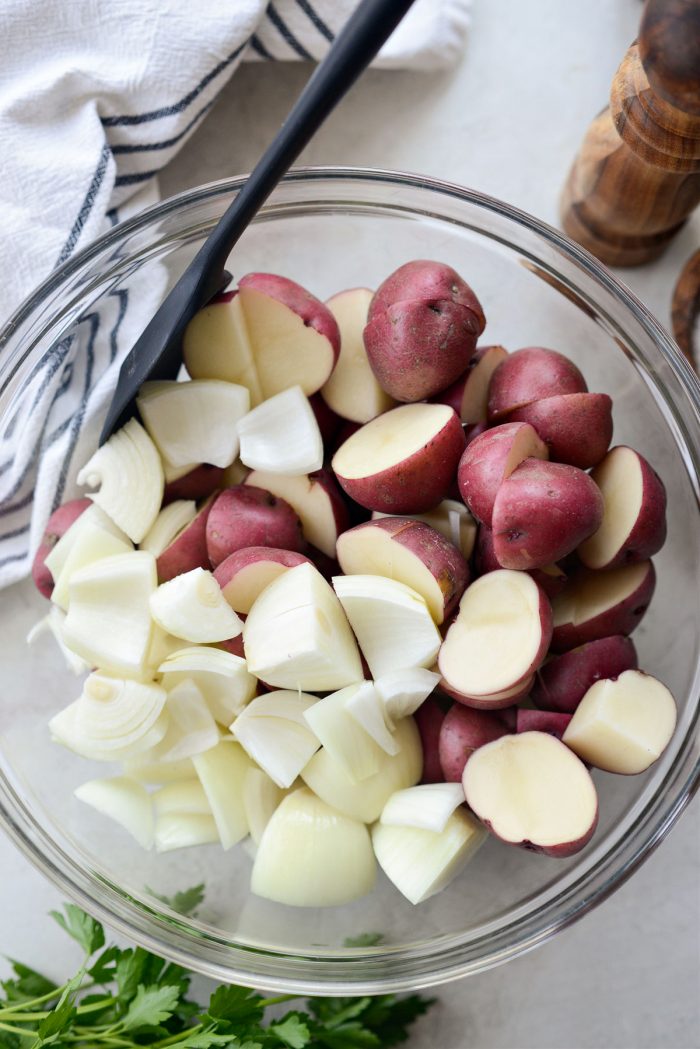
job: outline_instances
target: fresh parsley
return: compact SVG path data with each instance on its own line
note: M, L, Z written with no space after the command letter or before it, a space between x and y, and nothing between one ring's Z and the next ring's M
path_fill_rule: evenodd
M63 913L51 912L58 924L82 947L85 959L75 975L60 986L22 963L11 960L14 976L0 983L0 1049L137 1049L148 1045L157 1049L209 1049L220 1045L232 1049L388 1049L407 1040L410 1026L433 1002L418 995L351 998L315 998L307 1001L305 1010L295 1009L265 1023L266 1008L295 999L292 995L266 997L236 985L216 988L205 1008L187 997L191 976L185 969L138 948L121 949L106 944L103 926L73 904L66 904ZM203 887L199 886L164 902L183 913L190 913L202 900ZM346 942L354 947L377 943L381 936L371 933Z

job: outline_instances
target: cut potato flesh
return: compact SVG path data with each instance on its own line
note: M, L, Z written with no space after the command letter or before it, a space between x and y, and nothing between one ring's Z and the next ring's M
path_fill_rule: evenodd
M470 369L465 383L460 415L463 424L472 425L487 421L488 413L488 390L492 374L508 355L507 351L501 346L494 345L477 352L477 361Z
M225 296L198 311L189 323L183 337L183 359L188 372L192 379L217 379L244 386L249 390L251 405L256 405L264 399L254 363L239 294L231 296Z
M257 599L270 583L286 572L290 566L286 566L278 561L268 560L259 560L240 569L230 583L223 586L222 591L227 601L236 612L247 615Z
M362 424L367 422L394 406L395 402L380 386L370 366L364 344L363 333L373 292L363 287L342 292L329 299L326 304L337 321L341 337L340 354L332 374L321 390L321 395L328 406L342 418Z
M219 380L193 380L188 382L166 381L147 382L141 387L137 401L139 412L146 428L164 460L172 467L189 466L194 463L205 463L224 468L236 459L238 452L237 424L250 409L250 397L248 389L244 386Z
M418 904L445 888L463 869L485 839L487 834L468 813L461 811L451 815L442 831L438 833L416 827L398 826L376 823L372 830L372 840L377 860L387 876L411 903Z
M582 762L562 743L547 733L530 731L517 735L506 735L475 750L464 768L463 783L467 803L476 815L502 840L555 854L568 855L582 847L591 836L597 819L597 796L591 777Z
M303 533L308 542L328 556L334 558L338 531L334 510L328 494L321 484L312 477L305 475L295 477L255 470L247 476L244 483L263 489L284 500L290 505L301 521Z
M477 531L477 524L470 512L462 503L449 499L444 499L434 510L415 515L407 514L400 516L413 520L420 521L427 524L439 532L459 550L467 560L471 557L475 543ZM372 520L396 516L387 514L380 511L372 511Z
M445 405L420 403L403 405L374 419L351 436L337 451L333 460L333 468L338 475L348 479L359 479L380 473L411 457L425 448L446 425L453 416L453 410Z
M622 546L634 527L642 507L644 488L642 469L638 454L630 448L622 446L612 450L591 474L600 489L604 499L604 512L602 524L596 533L582 544L580 549L587 567L594 569L603 567L610 562Z
M257 895L286 905L314 907L340 905L371 892L375 879L376 867L369 834L363 824L333 809L306 788L301 788L286 797L273 814L264 831L255 858L251 880L251 891Z
M334 576L333 585L360 645L374 678L392 671L412 667L431 667L440 648L441 638L423 597L409 587L395 580L372 575Z
M548 638L543 645L543 630L541 618L541 594L535 582L525 573L498 569L478 579L464 593L457 617L449 629L439 655L440 672L450 686L467 696L486 696L510 690L535 670L539 654L544 655Z
M675 702L671 693L660 681L640 671L627 670L614 680L597 680L587 691L576 710L563 736L563 741L583 760L598 768L615 773L634 774L643 772L660 757L670 740L675 729L677 715Z
M361 661L354 638L337 597L318 571L311 564L303 564L289 570L269 585L254 604L243 627L244 647L250 672L272 686L311 691L323 691L340 688L362 679Z
M553 621L555 627L568 623L578 626L595 618L622 603L638 590L650 569L650 561L616 568L606 572L583 574L552 601Z

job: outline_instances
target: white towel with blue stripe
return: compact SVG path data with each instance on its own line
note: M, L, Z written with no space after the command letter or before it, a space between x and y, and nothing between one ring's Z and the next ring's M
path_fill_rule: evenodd
M14 309L59 264L67 260L110 226L158 199L158 171L186 144L241 61L320 60L357 0L197 0L69 0L37 0L28 8L25 0L1 0L2 34L0 41L0 139L3 149L0 207L3 228L0 321L3 325ZM0 435L0 587L27 575L47 517L57 505L78 493L68 482L95 445L98 419L115 384L118 366L155 307L156 301L129 302L126 291L115 290L95 313L84 315L71 337L56 345L28 384L11 424ZM453 64L464 46L470 0L418 0L374 63L385 68L438 69Z

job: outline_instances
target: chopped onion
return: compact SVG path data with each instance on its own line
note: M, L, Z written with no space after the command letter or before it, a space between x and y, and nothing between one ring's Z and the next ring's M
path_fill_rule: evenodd
M155 560L147 551L134 551L100 560L74 573L71 578L69 609L63 625L63 639L68 648L90 665L118 674L138 678L144 676L151 641L152 627L149 600L157 584Z
M323 443L318 424L308 400L300 386L294 386L276 394L254 408L238 422L238 434L240 441L240 459L248 467L273 473L297 476L319 470L323 464Z
M440 675L430 670L418 667L392 671L382 675L375 680L375 687L384 704L385 716L390 728L396 721L414 713L439 684Z
M192 679L185 678L168 692L165 708L169 718L168 731L154 751L154 755L158 760L166 762L178 761L213 748L219 741L220 735L218 727L200 690Z
M235 460L238 454L237 422L248 412L250 401L249 391L243 386L215 379L197 379L186 382L168 381L146 382L141 386L137 400L139 412L146 428L162 456L170 465L175 467L195 463L208 463L218 467L225 467Z
M283 796L282 792L268 775L262 769L251 767L246 773L243 790L243 800L246 817L252 840L257 845L267 824L281 801Z
M200 781L196 779L177 781L163 786L152 795L152 800L156 817L172 813L181 813L207 815L211 815L211 808Z
M153 524L140 544L140 549L149 550L156 558L166 549L175 538L194 518L197 512L196 502L192 500L176 500L161 509Z
M404 584L385 577L358 574L334 577L333 586L347 616L374 678L395 670L411 667L428 667L434 664L442 640L423 597Z
M190 758L175 762L161 762L154 759L152 750L151 750L124 761L123 766L125 775L140 782L157 785L191 779L197 774Z
M191 679L201 692L212 715L219 724L228 727L235 716L239 714L256 693L257 681L248 671L245 659L220 649L194 646L182 648L160 664L158 670L163 676L163 686L170 691L186 679Z
M196 643L218 642L236 637L242 632L242 622L223 596L219 585L211 572L199 567L161 584L151 596L150 605L153 618L164 630L175 636Z
M98 506L94 505L81 514L59 540L47 557L45 562L53 577L55 585L51 595L52 602L64 610L68 608L70 579L76 571L104 558L133 551L133 545L127 537Z
M409 717L397 722L395 738L400 747L399 753L393 757L379 751L381 764L375 774L357 783L352 780L341 763L333 758L325 748L318 751L302 771L302 779L315 793L330 805L342 812L366 823L372 822L379 817L386 802L394 792L413 785L420 780L422 769L422 749L419 735L413 719Z
M252 700L231 725L232 733L248 754L268 775L278 787L286 788L290 786L319 747L319 741L304 719L305 712L318 702L315 697L295 692L282 690L269 693Z
M225 741L202 754L194 756L192 760L209 802L223 848L227 850L247 835L249 830L244 807L243 793L246 774L253 765L243 749L238 743Z
M127 830L144 849L149 849L153 846L154 836L154 822L152 805L150 796L143 785L125 777L114 777L89 781L76 788L74 794L80 800L114 821Z
M78 484L93 487L99 486L99 491L89 495L134 543L140 543L156 519L162 500L164 485L163 471L158 450L143 427L134 419L130 419L122 428L111 436L94 454L78 475Z
M305 691L325 691L340 688L362 678L362 668L356 643L337 597L329 585L312 565L304 563L289 569L266 587L254 603L244 625L243 633L245 650L249 671L272 686Z
M376 868L367 827L333 809L307 789L303 788L287 796L275 811L267 825L258 846L251 877L251 891L257 895L286 905L314 907L340 905L364 895L374 887Z
M462 870L487 836L484 828L462 809L450 815L444 830L439 833L414 827L398 826L376 823L372 829L372 841L377 860L387 876L411 903L418 904L445 888Z
M382 810L381 822L390 825L416 827L439 833L443 831L452 813L465 802L464 791L461 782L447 782L418 785L398 791L391 796Z
M311 706L304 715L308 724L325 749L343 768L353 782L359 782L377 773L383 762L383 752L372 738L349 712L347 705L357 691L364 688L367 682L359 682L323 698Z
M214 818L209 814L177 813L166 813L156 819L154 836L156 851L161 853L177 849L216 843L220 840Z
M29 632L27 636L27 643L31 645L46 633L51 633L65 661L67 667L74 675L79 676L90 670L90 666L80 657L75 654L65 644L63 640L63 624L66 616L58 606L52 606L48 614L36 623Z
M391 732L386 719L383 702L377 690L372 682L365 682L354 691L345 702L346 710L379 746L388 754L398 754L399 747Z

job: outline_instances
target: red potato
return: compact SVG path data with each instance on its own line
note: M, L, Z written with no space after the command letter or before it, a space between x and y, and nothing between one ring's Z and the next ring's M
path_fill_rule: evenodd
M462 780L467 803L478 818L502 841L554 857L565 858L581 850L593 835L598 820L598 806L595 786L585 766L567 746L549 734L536 730L513 735L508 734L477 749L466 764Z
M450 266L426 260L415 260L400 267L383 282L372 299L364 334L364 342L370 365L382 388L394 399L404 402L419 401L446 388L465 371L473 354L477 338L485 327L485 318L477 297L467 283Z
M528 572L541 588L550 600L551 600L564 590L567 580L567 575L558 564L554 564L535 569L532 569Z
M407 519L421 521L437 531L460 550L465 559L469 559L473 553L478 527L476 522L461 500L444 499L433 510L417 515L404 515ZM378 511L372 511L372 520L376 520L391 516Z
M244 659L245 657L242 632L237 637L217 643L217 644L212 647L220 648ZM262 686L262 681L258 683Z
M327 404L319 392L308 398L311 407L319 427L326 454L332 448L340 429L343 425L343 421Z
M159 585L177 576L197 568L210 569L206 532L208 518L216 496L215 492L200 508L193 520L181 530L157 558L156 566Z
M442 723L439 738L439 757L444 779L448 782L461 782L464 768L474 751L506 734L508 730L502 719L495 715L482 710L471 709L456 703L448 712Z
M462 697L462 703L484 707L508 705L516 700L519 687L538 669L548 649L552 631L552 613L549 601L531 577L524 573L500 570L483 576L468 587L462 598L456 618L450 627L439 653L438 666L446 686Z
M475 545L474 560L474 566L476 577L501 568L495 554L492 529L482 524L479 528ZM552 564L536 569L532 569L527 572L541 588L550 600L562 592L566 584L568 576L558 564Z
M262 546L256 546L237 550L226 558L217 566L214 575L226 600L236 612L247 615L256 599L265 587L285 571L302 563L312 563L309 558L298 552Z
M587 392L587 386L582 374L573 362L559 352L541 347L527 347L510 354L497 368L491 378L489 389L488 416L490 421L501 421L503 417L514 411L539 400L561 395Z
M284 500L262 489L245 484L227 489L217 495L210 510L206 526L206 538L208 554L211 565L214 569L226 558L237 550L253 546L267 546L300 552L305 546L299 519L290 505Z
M468 566L460 551L442 535L427 524L402 517L385 517L361 524L343 533L337 542L337 556L342 572L347 575L362 574L382 575L402 582L424 597L435 623L439 625L454 609L468 583Z
M457 478L461 497L473 515L481 522L491 527L494 503L500 486L524 460L532 458L545 460L549 457L547 447L532 426L526 423L508 422L485 431L467 446L459 462Z
M336 481L330 470L324 468L309 475L286 476L265 471L252 471L244 483L263 489L288 503L301 521L302 530L307 541L328 557L335 559L337 538L350 524L348 508Z
M531 692L532 699L543 710L570 714L574 712L585 694L596 680L617 678L624 671L638 668L637 654L633 643L627 636L615 635L590 642L550 660L540 668Z
M522 570L545 567L564 557L599 528L603 514L603 499L595 482L585 473L576 467L526 458L500 486L495 500L492 520L494 551L497 559L503 567Z
M395 406L395 402L381 387L371 368L364 345L363 334L371 301L374 293L367 288L355 288L338 293L327 300L326 304L338 323L340 334L340 354L335 369L321 391L322 398L338 416L346 420L362 424Z
M32 579L36 588L45 598L49 599L53 591L55 582L51 573L44 561L59 540L83 512L92 505L92 500L85 498L71 500L58 507L51 515L48 520L40 543L34 557L31 571Z
M628 635L638 626L653 596L656 578L653 563L649 561L602 572L582 571L570 580L563 592L553 602L553 621L552 650L559 653L568 651L589 642L619 634Z
M383 414L362 427L337 450L332 461L332 467L341 486L349 496L365 508L392 514L414 514L430 510L441 501L452 483L465 443L462 427L455 412L447 406L421 403L405 405Z
M489 428L488 423L477 423L477 424L464 426L465 440L467 446Z
M185 329L182 343L183 361L191 379L220 379L245 386L250 391L250 407L254 407L264 399L238 291L233 290L221 293L196 313Z
M306 551L308 557L315 566L326 581L331 583L333 578L341 573L340 565L335 558L328 557L325 553L310 545L309 545ZM371 677L371 674L365 673L365 678Z
M450 386L432 398L435 402L447 404L455 410L464 425L470 427L486 424L488 417L488 393L491 377L496 368L504 361L508 353L503 346L493 345L478 348L472 357L465 372Z
M440 684L440 688L444 693L457 702L473 709L492 711L500 716L528 695L534 681L534 673L510 688L501 691L480 696L471 696L460 691L443 679Z
M571 719L571 715L566 713L548 711L525 708L518 708L516 712L516 721L515 732L520 733L531 731L538 731L550 734L556 738L561 739Z
M414 713L413 717L420 736L423 756L421 783L436 783L445 781L439 757L439 742L441 727L446 716L445 711L435 696L429 696Z
M644 457L628 446L618 446L610 451L591 474L602 494L604 503L603 519L599 529L579 547L577 553L582 563L590 569L607 569L646 560L661 549L666 539L666 492L662 481Z
M677 714L675 701L671 693L660 681L638 670L627 670L614 680L600 680L593 684L581 701L563 737L563 742L583 760L596 767L609 772L631 775L646 771L661 755L670 741L676 726Z
M219 489L226 486L225 469L207 464L201 464L175 481L170 482L165 485L162 505L165 506L174 501L184 499L197 501L208 498L212 494Z
M607 394L591 393L573 393L544 398L522 407L509 414L509 420L518 420L531 424L549 448L549 457L554 461L585 469L594 466L602 460L608 449L613 433L612 410L612 400Z

